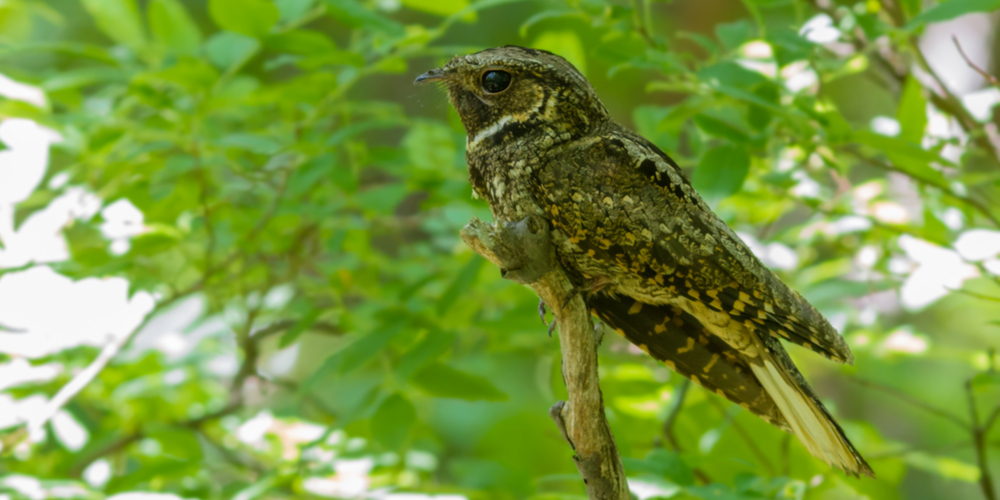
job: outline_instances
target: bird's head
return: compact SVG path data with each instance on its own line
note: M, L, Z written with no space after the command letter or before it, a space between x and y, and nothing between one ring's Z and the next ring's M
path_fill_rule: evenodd
M601 121L608 119L608 113L585 77L570 63L561 57L546 51L513 46L505 46L453 58L443 67L429 71L416 78L415 84L435 82L443 84L468 133L470 150L484 140L494 144L513 143L536 132L554 135L553 142L562 142L566 135L575 137L584 135Z

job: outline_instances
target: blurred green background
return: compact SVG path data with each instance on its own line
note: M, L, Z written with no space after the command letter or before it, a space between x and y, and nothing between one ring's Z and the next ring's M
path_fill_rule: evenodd
M0 184L12 185L34 160L42 169L23 196L0 202L1 251L0 286L0 389L0 498L231 498L544 499L585 498L570 450L549 418L547 408L564 396L558 346L537 317L537 298L465 247L457 233L472 216L491 220L485 203L472 199L464 159L464 131L441 89L412 86L413 77L457 55L507 43L556 51L584 71L615 118L642 133L675 158L712 206L783 279L810 299L844 333L856 356L855 367L841 367L794 346L788 349L879 477L853 480L811 458L794 439L724 400L682 380L613 334L599 348L607 414L637 498L930 499L995 498L984 484L998 468L1000 383L994 352L1000 327L1000 168L995 85L966 64L950 38L956 34L973 62L988 73L993 66L997 1L601 0L558 1L380 0L0 0L0 118L12 128L32 121L61 136L45 157L30 156L12 133L0 145ZM73 335L116 314L44 292L42 266L81 284L119 283L139 313L84 340ZM61 258L13 257L17 241L42 215L71 212L51 232L67 245ZM40 323L75 318L46 337Z

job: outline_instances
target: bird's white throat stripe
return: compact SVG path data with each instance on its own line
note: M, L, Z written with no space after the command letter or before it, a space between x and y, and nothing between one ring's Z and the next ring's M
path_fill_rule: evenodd
M503 129L513 118L513 115L508 115L503 117L488 127L476 133L474 137L467 138L467 149L473 149L477 146L479 142L489 137Z

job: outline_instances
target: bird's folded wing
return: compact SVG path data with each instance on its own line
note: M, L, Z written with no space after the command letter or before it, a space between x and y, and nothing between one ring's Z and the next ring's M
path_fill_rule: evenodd
M755 328L808 348L838 362L853 362L852 354L841 336L818 311L765 267L740 238L710 210L669 157L647 140L626 130L621 130L610 136L600 138L575 155L575 168L590 169L595 177L592 212L570 215L600 220L595 234L578 242L581 250L628 269L654 286L673 287L670 293L695 299L742 322L753 322ZM572 235L574 222L561 212L551 218L555 226ZM603 236L626 234L628 241L609 240Z
M757 379L750 367L740 354L718 337L707 332L697 319L676 307L644 304L627 297L596 294L588 299L590 310L608 326L654 358L663 362L674 371L752 412L768 422L790 432L788 425L777 406Z

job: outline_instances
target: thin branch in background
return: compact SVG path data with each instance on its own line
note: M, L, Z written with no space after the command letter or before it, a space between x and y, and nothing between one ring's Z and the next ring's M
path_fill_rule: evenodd
M978 410L972 385L972 379L965 382L965 387L969 408L970 416L972 424L971 432L973 437L973 443L978 465L980 472L979 485L983 492L984 496L987 500L997 500L996 493L993 484L993 479L988 465L986 435L989 429L988 427L980 425ZM994 420L992 414L989 420Z
M663 435L673 448L675 452L681 452L682 449L674 433L673 428L677 418L682 408L689 388L691 383L689 379L683 378L676 388L673 395L666 419L663 426Z
M989 207L984 203L969 196L960 195L947 185L942 185L932 181L916 176L911 173L899 168L894 164L887 161L883 161L868 157L851 148L847 150L854 154L857 158L866 162L871 165L885 170L899 173L906 176L916 182L923 185L933 187L939 189L950 197L968 204L974 209L991 221L995 226L1000 227L1000 218L993 214Z
M968 66L979 74L993 86L1000 86L1000 82L998 82L997 78L987 72L979 66L972 62L963 49L957 37L953 35L952 40L960 54Z
M673 429L677 419L682 409L691 384L689 379L683 378L674 391L663 427L663 435L672 448L675 453L682 453L683 449L677 439ZM710 484L714 481L704 471L696 467L691 467L692 472L697 479L704 484Z
M75 463L69 470L69 475L77 477L93 463L106 456L122 451L130 445L142 439L146 435L140 430L121 437L105 446L93 452Z
M989 416L984 422L983 426L984 432L987 432L992 429L992 428L1000 417L1000 405L994 408L994 409Z
M952 292L961 294L984 300L995 302L1000 302L1000 297L996 297L967 290L959 288L950 288L946 287L946 289Z
M881 391L928 413L938 416L947 420L967 431L971 429L970 425L957 416L949 412L930 405L908 394L902 392L892 387L864 379L858 378L848 378L853 382L862 386Z
M899 446L880 453L866 453L866 457L870 460L876 460L886 458L892 458L899 457L916 452L932 453L936 454L938 453L957 450L972 445L972 440L963 440L942 445L930 447L924 447L918 448L910 446Z
M632 0L635 30L642 36L651 47L656 47L656 44L652 37L650 29L647 25L650 22L648 9L646 9L646 16L643 16L642 11L638 5L639 0ZM648 8L649 0L642 0Z
M736 419L735 416L730 414L723 403L711 395L708 399L710 403L718 409L745 443L758 460L765 468L771 476L777 475L777 471L773 465L749 434Z

